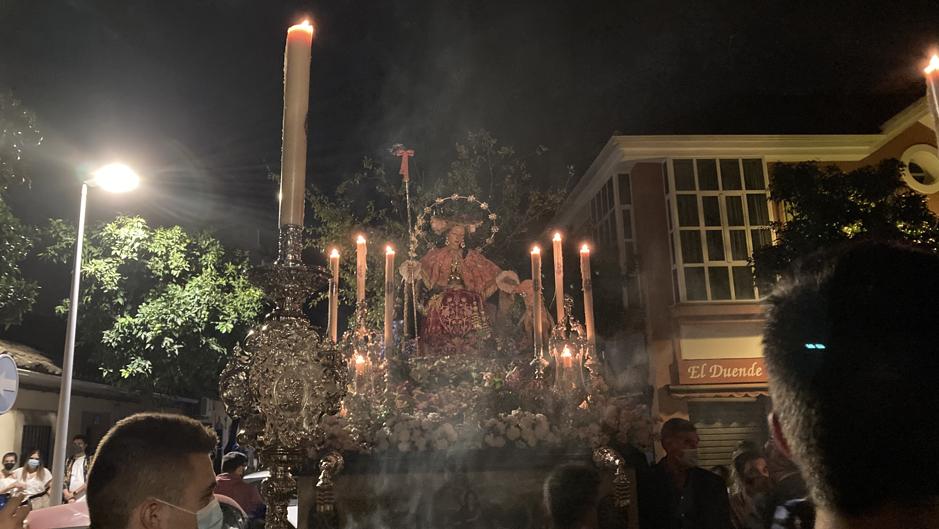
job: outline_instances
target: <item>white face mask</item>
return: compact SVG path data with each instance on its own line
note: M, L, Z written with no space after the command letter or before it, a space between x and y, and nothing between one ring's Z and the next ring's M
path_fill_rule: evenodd
M690 468L697 467L699 462L698 453L698 449L684 449L681 457L679 460L682 464Z
M40 462L39 459L29 459L27 463L29 467L33 469L38 468Z
M213 499L204 507L198 511L194 512L165 501L156 498L156 500L164 504L186 513L195 515L198 529L220 529L223 527L224 517L221 507L217 499L213 497Z

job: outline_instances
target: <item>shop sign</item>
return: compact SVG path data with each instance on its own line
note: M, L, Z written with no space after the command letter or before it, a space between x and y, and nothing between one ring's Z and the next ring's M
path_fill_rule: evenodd
M717 384L767 382L767 376L763 358L734 358L727 359L681 360L679 366L679 384Z

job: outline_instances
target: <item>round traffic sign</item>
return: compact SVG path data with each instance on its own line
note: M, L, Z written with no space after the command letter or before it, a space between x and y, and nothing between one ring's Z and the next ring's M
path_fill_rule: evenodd
M18 373L16 364L12 357L7 354L0 354L0 414L8 412L13 406L15 402L18 390Z

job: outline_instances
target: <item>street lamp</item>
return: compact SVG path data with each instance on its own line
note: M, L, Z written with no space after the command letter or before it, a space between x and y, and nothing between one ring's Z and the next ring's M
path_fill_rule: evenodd
M92 178L82 183L79 216L75 249L75 258L70 297L66 339L65 343L61 384L58 407L53 460L53 479L50 492L52 505L60 505L64 488L64 479L69 418L74 354L82 259L82 248L88 187L99 187L109 192L120 193L131 191L139 185L139 176L128 166L118 163L112 163L102 167L92 173Z

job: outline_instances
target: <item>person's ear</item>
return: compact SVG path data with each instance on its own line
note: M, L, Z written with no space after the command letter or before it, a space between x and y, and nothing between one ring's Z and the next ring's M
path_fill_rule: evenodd
M153 500L146 500L132 511L131 519L137 521L137 527L144 529L162 529L168 526L166 518L168 513L163 504ZM135 527L132 523L129 527Z
M778 414L774 411L769 414L768 419L770 429L774 444L775 450L777 450L788 459L792 459L790 446L786 438L781 425Z

